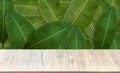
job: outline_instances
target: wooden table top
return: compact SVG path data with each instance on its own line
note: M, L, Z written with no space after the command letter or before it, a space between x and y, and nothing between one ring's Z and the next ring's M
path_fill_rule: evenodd
M105 72L120 71L120 51L118 50L1 50L0 53L0 71L98 71L102 72L103 71Z

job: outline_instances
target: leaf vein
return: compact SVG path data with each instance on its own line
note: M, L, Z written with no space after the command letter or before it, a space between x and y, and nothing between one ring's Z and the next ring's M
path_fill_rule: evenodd
M89 0L86 0L83 5L79 10L79 11L75 13L74 19L72 23L73 25L74 23L77 19L81 13L83 9L84 9L87 4Z
M15 18L12 16L12 18L16 24L16 25L19 30L25 41L27 41L27 39L24 34L22 30L18 24Z
M108 18L108 20L107 25L105 31L102 42L101 47L102 48L104 44L107 33L110 22L111 17L112 13L111 11Z
M54 17L54 20L57 21L58 20L55 14L46 0L44 0L46 3L50 11Z
M68 27L67 27L63 29L62 30L51 35L40 41L39 41L31 46L32 47L33 47L49 39L57 35L57 34L61 34L60 33L65 31Z

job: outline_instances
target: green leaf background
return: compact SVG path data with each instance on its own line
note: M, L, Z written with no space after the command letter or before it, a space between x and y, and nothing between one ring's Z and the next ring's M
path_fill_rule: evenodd
M106 49L110 48L110 47L112 43L116 32L117 26L117 17L116 13L115 8L111 7L107 7L103 12L99 18L95 27L96 28L94 34L94 40L93 38L94 42L94 48L99 49L106 48Z
M5 21L6 19L6 27L8 34L8 39L11 44L12 48L19 48L17 49L22 48L23 48L23 47L25 43L26 41L27 43L27 39L31 34L34 30L32 26L24 17L17 13L13 11L9 12L6 16Z
M119 48L119 45L118 47L120 36L119 38L120 26L120 0L0 0L0 6L1 4L0 11L0 15L1 13L0 20L0 34L1 48L37 48L49 49L47 48L55 49L55 48L59 49L63 48L68 49L72 49L72 48L76 49L83 48L83 49L87 48L102 48L106 49L113 48ZM104 34L106 29L106 22L108 19L109 14L112 9L113 9L112 17L110 21L114 23L110 23L111 29L115 28L113 29L115 30L107 30L111 32L109 33L107 32L106 40L105 41L104 46L100 47L99 45L103 36L102 34ZM51 35L55 32L62 30L62 28L67 28L65 27L69 27L68 31L63 32L57 36L54 36L57 38L51 38L45 41L48 41L43 43L42 43L32 47L31 46L37 42L42 40L49 36L51 33ZM20 29L24 32L26 37L27 37L26 41L22 40L22 36L20 32L15 25L15 23L11 16L12 15L13 16L20 27L25 27ZM113 8L109 10L105 9L108 7ZM111 33L115 34L115 38L113 35L109 34ZM99 39L98 43L96 42L96 38L97 40ZM110 41L106 41L110 39L112 40ZM6 28L7 26L7 30L6 32ZM98 33L102 32L101 33L101 34ZM14 5L14 10L13 8ZM6 21L5 19L6 16ZM119 27L117 28L114 27ZM15 43L18 42L20 43Z
M11 10L13 10L13 5L12 0L0 0L0 6L1 4L0 11L0 40L2 45L0 46L3 47L4 47L5 42L7 39L7 35L5 21L5 17L6 13L7 13Z

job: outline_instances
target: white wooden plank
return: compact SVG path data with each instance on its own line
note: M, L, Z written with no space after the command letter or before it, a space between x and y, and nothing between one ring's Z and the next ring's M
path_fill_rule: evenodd
M0 71L120 71L120 51L118 50L1 50L0 53Z

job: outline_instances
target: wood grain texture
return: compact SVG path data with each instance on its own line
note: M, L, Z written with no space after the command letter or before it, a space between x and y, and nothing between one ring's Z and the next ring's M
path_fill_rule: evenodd
M110 72L80 72L76 71L78 72L73 71L69 71L65 72L67 71L60 72L56 71L58 72L52 71L49 72L48 70L47 72L39 71L35 72L37 71L31 71L33 72L29 71L18 71L20 72L16 71L12 71L10 72L0 72L1 73L120 73L120 72L114 72L116 71Z
M0 53L0 71L102 71L109 72L116 71L120 71L120 51L118 50L85 50L52 50L19 50L1 50Z

